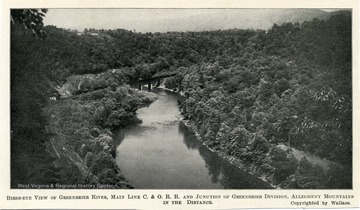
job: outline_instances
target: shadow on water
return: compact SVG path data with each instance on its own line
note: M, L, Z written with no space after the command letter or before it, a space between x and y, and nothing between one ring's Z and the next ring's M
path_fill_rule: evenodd
M114 143L116 147L117 147L122 144L125 139L126 135L128 132L136 127L136 128L138 132L142 132L150 130L154 130L157 128L154 126L141 126L141 123L135 123L130 125L123 128L119 129L113 137Z
M124 141L125 137L125 133L126 133L125 129L120 129L114 136L113 138L115 146L117 147Z
M271 189L270 185L258 178L236 167L209 150L209 149L196 139L196 137L190 129L181 121L179 124L179 130L184 136L184 143L188 149L194 150L198 150L200 155L204 160L209 174L211 178L212 183L219 183L226 189Z
M115 143L117 146L117 163L125 175L136 188L145 189L218 189L222 188L229 189L270 189L269 185L258 178L240 169L221 158L217 154L212 152L200 142L196 138L192 131L185 126L180 120L180 113L177 105L178 95L172 92L160 89L154 89L153 92L157 94L159 98L149 106L138 110L137 115L142 122L131 125L119 130L114 136Z

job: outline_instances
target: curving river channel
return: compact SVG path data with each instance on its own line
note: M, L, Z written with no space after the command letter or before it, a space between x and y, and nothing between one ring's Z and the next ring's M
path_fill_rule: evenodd
M256 177L232 165L224 160L201 144L180 120L180 114L177 103L177 94L163 89L156 89L151 90L158 95L159 99L151 104L147 107L142 108L137 111L138 118L142 120L142 123L128 127L119 131L114 138L118 143L116 160L124 175L135 188L144 189L255 189L269 189L269 185Z

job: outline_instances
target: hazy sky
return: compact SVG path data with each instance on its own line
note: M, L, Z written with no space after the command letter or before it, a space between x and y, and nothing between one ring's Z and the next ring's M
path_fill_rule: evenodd
M60 28L75 29L81 31L85 28L108 29L124 28L130 30L136 29L136 31L145 32L149 29L149 24L154 24L153 31L156 31L156 23L162 22L160 20L183 18L196 15L201 15L218 12L220 9L49 9L49 10L44 20L45 25L54 25ZM324 11L333 11L337 9L321 9ZM261 14L262 9L254 9Z
M44 21L45 25L53 25L64 28L82 30L85 28L101 28L106 29L123 28L132 30L132 23L146 21L179 18L202 14L213 13L217 11L213 9L49 9L49 10Z

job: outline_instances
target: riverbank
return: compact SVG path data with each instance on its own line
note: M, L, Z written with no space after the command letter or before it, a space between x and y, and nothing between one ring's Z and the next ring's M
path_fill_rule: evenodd
M152 91L158 95L158 100L143 108L137 111L137 117L143 122L122 129L116 134L115 141L119 143L117 150L117 162L124 175L135 188L144 189L267 189L271 188L268 184L239 168L229 163L208 149L198 141L191 131L181 122L180 111L178 107L178 95L170 91L156 88Z
M238 168L244 170L269 184L274 188L279 189L296 189L305 186L309 187L322 186L322 188L326 188L327 181L327 177L332 175L333 176L342 172L342 167L335 163L318 158L314 158L314 155L310 155L310 162L307 156L302 152L295 149L293 150L284 145L273 145L262 162L247 163L239 157L235 157L226 153L220 148L215 149L207 144L206 143L197 130L196 126L188 120L181 120L189 129L193 131L197 139L211 151ZM288 171L288 175L280 180L277 178L280 171ZM275 153L283 153L283 160L279 160L279 155ZM315 181L316 185L309 185L307 184ZM295 155L299 156L301 153L303 157L295 157ZM292 168L287 162L291 162ZM316 163L312 163L313 159Z
M255 176L260 179L269 184L273 188L280 188L279 186L272 183L267 180L263 174L263 176L259 176L248 168L241 160L229 155L228 155L224 152L220 150L216 150L210 147L206 144L205 144L203 139L197 131L196 126L193 124L188 120L186 120L182 119L181 121L183 122L185 126L186 126L193 132L196 137L197 140L207 147L207 149L219 156L221 158L240 169L245 171L254 176Z
M53 158L53 165L65 173L64 178L58 185L66 188L75 184L81 188L99 188L103 189L130 188L134 188L123 175L121 170L117 165L115 161L116 151L116 146L113 137L113 131L132 123L136 120L135 113L137 109L150 103L158 98L154 94L137 90L125 85L121 85L117 87L111 87L90 91L83 93L72 94L72 96L55 101L50 101L49 106L43 110L49 117L50 124L47 129L51 136L50 141L46 144L47 151Z

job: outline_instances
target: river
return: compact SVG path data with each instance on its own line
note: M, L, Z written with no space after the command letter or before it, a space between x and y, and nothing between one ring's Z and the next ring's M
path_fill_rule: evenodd
M232 165L224 160L201 144L187 127L180 121L180 114L177 103L178 94L162 89L151 90L158 95L159 99L148 106L137 110L137 117L142 120L142 123L130 126L121 130L116 134L115 139L118 145L116 161L125 176L135 188L144 189L267 189L271 187L268 184L256 177Z

